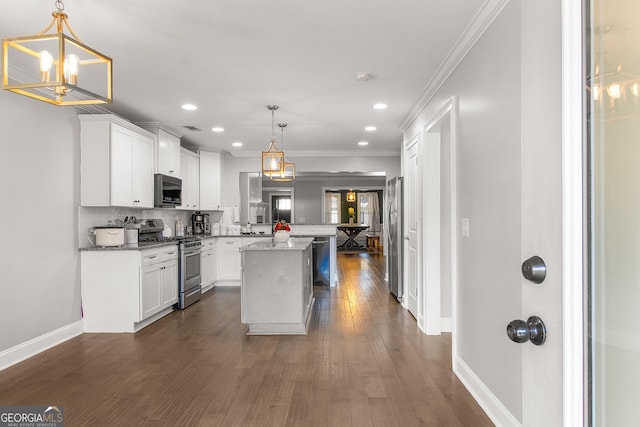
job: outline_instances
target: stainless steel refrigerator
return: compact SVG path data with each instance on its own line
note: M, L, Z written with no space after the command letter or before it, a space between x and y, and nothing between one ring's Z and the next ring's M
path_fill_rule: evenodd
M397 177L389 180L386 186L386 214L385 219L387 231L386 237L388 284L390 292L401 302L403 294L403 228L402 220L403 192L403 177Z

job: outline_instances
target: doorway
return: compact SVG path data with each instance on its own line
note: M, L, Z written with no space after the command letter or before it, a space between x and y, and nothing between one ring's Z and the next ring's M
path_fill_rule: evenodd
M423 290L421 304L424 308L423 325L419 325L429 336L453 331L454 303L453 285L456 278L456 222L455 152L453 143L455 134L455 119L453 114L456 98L450 98L424 129L424 169L422 181L424 194L423 215L424 232L422 236L424 256Z
M293 223L295 220L295 205L294 188L288 187L277 187L267 188L263 187L263 198L266 193L264 200L268 200L269 206L268 223L273 224L281 220L285 220L288 223Z

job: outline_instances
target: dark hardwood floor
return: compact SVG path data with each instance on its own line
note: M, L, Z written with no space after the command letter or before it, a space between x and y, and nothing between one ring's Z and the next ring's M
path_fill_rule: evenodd
M147 425L192 426L489 426L493 425L451 370L450 335L426 336L419 331L414 318L396 302L385 287L382 254L364 254L338 255L340 284L332 288L315 287L315 302L308 336L245 336L246 327L240 323L240 288L217 288L204 295L202 300L186 310L172 313L136 334L84 334L12 367L0 372L0 405L64 405L66 426L134 426Z

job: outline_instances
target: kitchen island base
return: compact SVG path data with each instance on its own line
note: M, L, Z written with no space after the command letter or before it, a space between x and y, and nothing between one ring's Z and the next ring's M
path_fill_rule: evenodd
M241 321L249 326L248 335L305 335L313 304L312 250L310 238L298 238L281 244L271 241L256 243L239 248L242 254L241 315Z

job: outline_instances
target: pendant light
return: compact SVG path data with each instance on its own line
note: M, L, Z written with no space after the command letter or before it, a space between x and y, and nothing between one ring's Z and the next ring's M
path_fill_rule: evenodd
M262 151L262 171L263 175L273 179L274 176L284 175L284 151L278 149L275 137L275 124L274 113L279 107L276 105L267 105L267 108L272 112L272 134L269 147L267 151Z
M346 201L349 202L355 202L356 200L356 193L351 190L346 194Z
M67 14L64 13L64 3L59 0L54 3L57 11L52 12L53 18L47 27L35 35L10 38L4 38L2 42L2 89L11 91L55 105L107 104L112 102L112 59L85 45L70 27ZM64 33L65 27L73 37ZM55 25L55 32L49 32Z
M284 158L284 167L282 172L278 175L274 175L271 179L278 182L289 182L295 180L295 163L287 161L285 156ZM281 129L281 149L284 150L284 128L288 125L285 123L279 123L278 125Z

